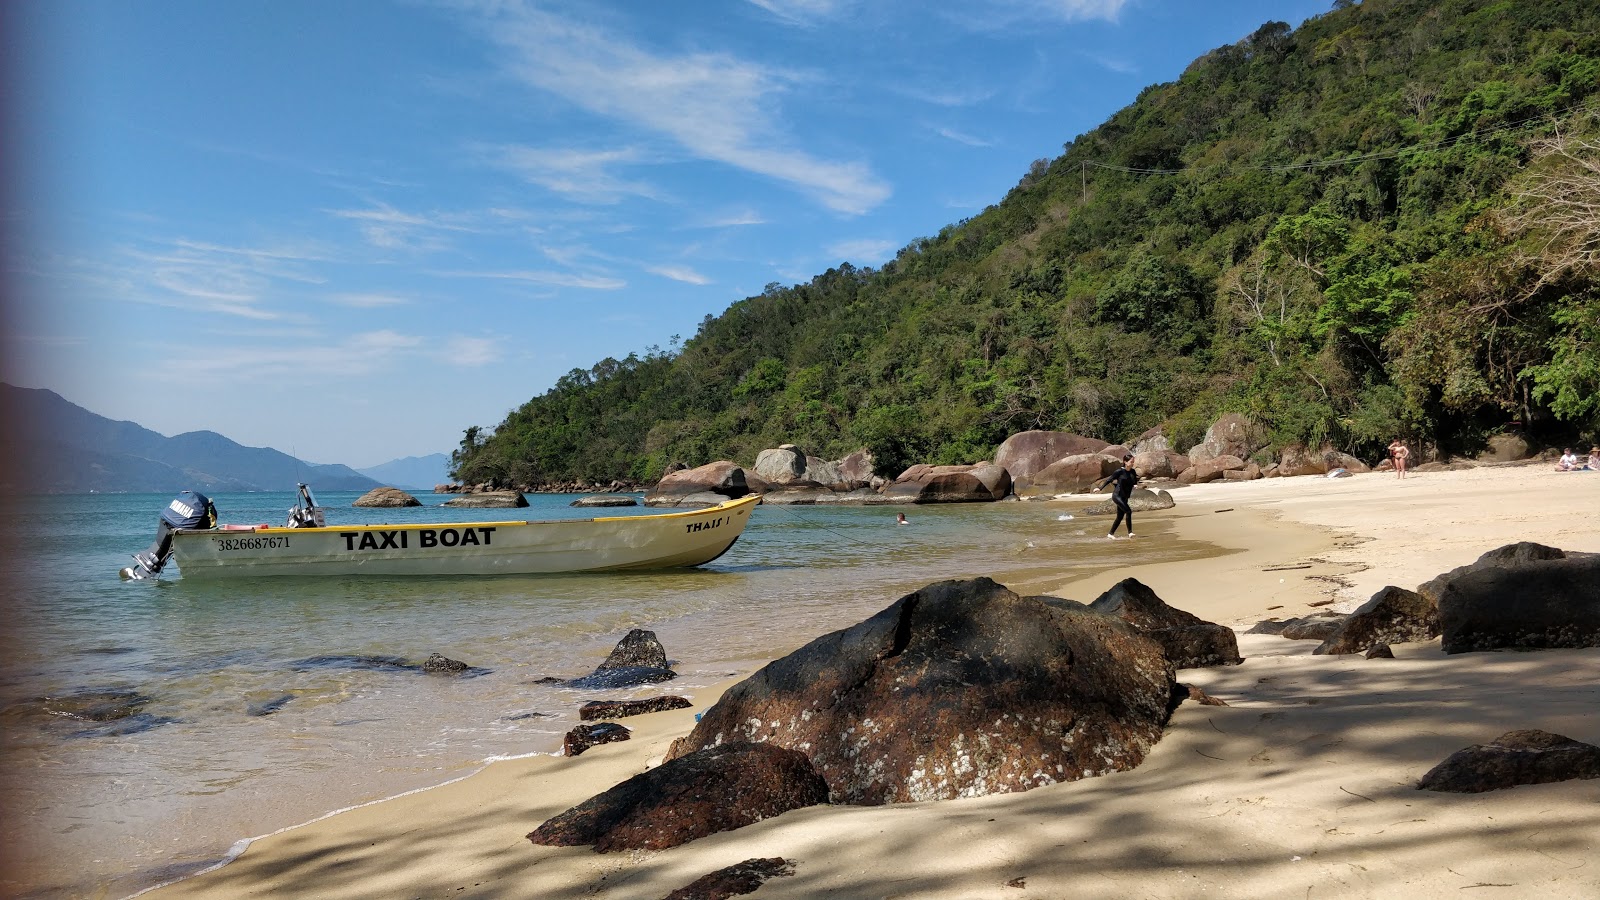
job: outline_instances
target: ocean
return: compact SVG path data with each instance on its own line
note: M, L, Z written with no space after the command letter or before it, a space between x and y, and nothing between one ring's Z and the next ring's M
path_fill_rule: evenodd
M3 527L21 556L11 562L0 706L6 767L0 840L6 856L0 894L9 897L123 897L225 860L239 841L284 829L338 810L465 777L493 759L557 752L583 701L696 693L823 634L853 624L934 580L987 575L1025 594L1049 590L1069 578L1127 564L1210 555L1212 547L1173 538L1157 515L1141 515L1139 541L1105 541L1106 521L1073 515L1080 507L1058 502L871 507L759 506L742 539L722 558L700 569L630 574L407 578L270 578L186 583L172 567L160 581L121 582L116 572L151 541L169 494L6 497ZM531 495L528 510L439 509L443 497L421 493L419 509L358 509L355 492L318 494L332 524L545 520L661 512L645 508L574 509L571 495ZM670 683L620 691L582 691L536 681L585 675L634 627L654 630L681 676ZM288 492L215 495L222 522L281 524L295 496ZM103 721L60 714L77 701L106 698L134 702L137 714ZM414 667L435 652L475 667L469 677L424 676Z

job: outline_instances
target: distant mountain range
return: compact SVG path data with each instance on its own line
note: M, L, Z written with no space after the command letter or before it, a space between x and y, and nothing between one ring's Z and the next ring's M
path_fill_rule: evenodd
M357 469L359 473L370 477L385 485L408 490L423 490L430 491L437 485L451 481L448 471L450 460L449 454L437 453L421 457L405 457L376 466Z
M447 478L419 465L445 455L399 460L374 467L367 472L429 474L425 480L374 478L343 465L311 465L274 449L246 447L212 431L198 431L167 437L129 421L116 421L94 414L45 389L27 389L0 382L0 409L7 410L11 458L8 470L0 474L0 492L17 493L163 492L193 489L208 492L291 490L302 480L323 491L368 490L383 483L398 487L429 488Z

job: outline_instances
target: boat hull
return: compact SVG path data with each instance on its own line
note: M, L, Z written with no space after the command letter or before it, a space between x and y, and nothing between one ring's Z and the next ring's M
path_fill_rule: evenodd
M300 528L259 527L178 531L173 540L174 558L184 579L322 575L476 575L592 572L689 567L705 564L724 554L740 536L759 497L753 495L705 509L664 514L534 522L500 522Z

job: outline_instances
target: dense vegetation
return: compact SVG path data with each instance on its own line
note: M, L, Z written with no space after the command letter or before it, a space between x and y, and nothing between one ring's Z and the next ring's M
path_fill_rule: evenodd
M1595 438L1600 414L1600 8L1588 0L1344 0L1296 30L1276 21L1195 61L1176 83L1157 85L1053 160L1039 160L998 205L908 246L878 271L843 265L793 287L774 286L706 320L688 342L573 371L489 432L470 428L453 461L459 480L538 485L564 480L653 479L669 461L752 460L759 450L788 441L830 458L866 445L890 474L913 462L969 462L988 457L1008 434L1031 428L1060 429L1120 441L1162 424L1176 446L1189 447L1219 412L1242 411L1263 425L1272 449L1292 442L1329 443L1372 458L1397 433L1444 453L1470 452L1499 430L1545 439Z

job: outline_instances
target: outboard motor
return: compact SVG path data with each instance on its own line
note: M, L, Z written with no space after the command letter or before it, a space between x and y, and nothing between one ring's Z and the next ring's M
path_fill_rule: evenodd
M318 506L307 483L299 483L297 505L289 509L286 528L326 527L326 519L323 509Z
M132 555L137 565L122 569L120 573L124 579L144 579L157 578L172 554L172 532L181 529L206 529L216 527L217 515L213 502L202 494L187 490L180 493L161 514L155 540L148 549Z

